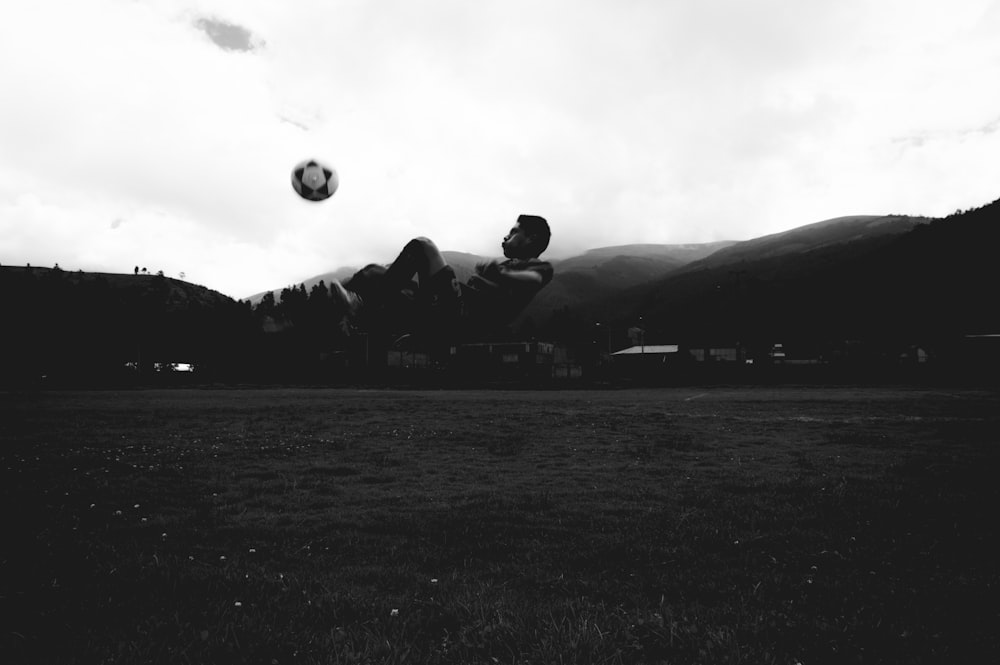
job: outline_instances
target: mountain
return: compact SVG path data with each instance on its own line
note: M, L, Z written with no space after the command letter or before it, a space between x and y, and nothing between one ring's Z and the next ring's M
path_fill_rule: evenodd
M772 278L777 274L794 274L800 261L810 264L817 260L841 260L864 247L871 248L929 222L929 218L900 216L852 216L836 218L741 242L723 242L689 246L635 245L595 250L593 255L605 261L588 261L591 252L564 262L551 286L537 297L525 314L544 326L554 310L569 309L581 320L602 321L625 327L636 324L641 316L648 325L650 313L659 324L669 316L665 310L674 310L687 299L696 300L726 281Z
M237 304L233 298L202 286L161 275L72 271L65 271L58 268L12 266L1 266L0 271L4 285L10 287L18 285L24 288L34 285L47 291L62 291L68 294L80 295L85 292L91 294L98 291L114 293L116 299L129 306L155 306L167 313L189 311L193 309L208 309Z
M463 280L473 273L476 263L487 260L487 257L462 252L450 251L445 251L441 253L446 260L454 269L459 279ZM293 286L303 285L307 292L321 281L328 285L334 280L343 282L350 278L361 266L343 267L311 277ZM255 305L263 298L266 293L272 293L275 299L279 301L282 288L257 293L243 299Z
M309 291L317 284L321 281L327 284L334 280L343 282L353 274L357 269L353 267L342 267L330 272L320 274L302 281L301 284ZM241 299L250 302L253 306L260 302L267 293L271 293L277 301L280 299L281 292L285 287L267 291L259 292ZM298 283L293 286L299 286Z
M802 255L851 246L852 251L868 244L877 243L908 232L920 225L931 223L931 218L896 215L886 216L866 216L839 217L807 225L790 230L737 243L712 254L711 258L694 262L687 267L689 271L741 261L759 261L771 259L787 259L793 255Z
M746 241L683 245L627 245L596 249L554 262L557 276L513 325L515 335L530 335L575 345L594 344L594 335L623 336L626 328L641 325L649 343L766 345L804 339L825 347L848 340L891 340L910 344L954 340L970 334L1000 334L1000 308L993 306L1000 281L995 249L1000 243L1000 199L983 207L937 219L896 215L841 217ZM301 292L268 311L189 283L162 276L71 272L53 269L2 266L0 272L5 325L0 327L2 377L81 376L119 371L129 363L194 362L201 367L227 367L236 372L269 359L273 367L306 366L336 346L340 314L330 301ZM445 257L463 279L484 256L445 251ZM351 275L348 268L307 279L306 285ZM263 334L276 316L283 322L282 335Z
M663 244L635 244L592 249L580 255L553 262L556 276L548 287L539 293L522 315L521 320L531 317L535 322L544 322L555 310L563 308L579 308L603 298L612 298L624 289L648 283L690 263L708 256L721 249L733 245L731 240L710 243L669 245Z
M160 275L146 275L70 272L57 269L2 266L0 270L0 291L4 299L5 321L17 324L0 326L0 347L6 373L13 377L61 373L78 375L122 369L127 362L143 364L216 360L235 348L251 333L249 308L216 291Z
M734 244L734 241L722 241L718 242L693 244L631 244L605 247L587 250L584 254L561 260L557 262L562 272L597 267L608 261L625 257L654 261L662 261L675 267L703 258L723 248Z
M792 335L825 336L870 336L880 329L899 329L903 324L917 326L918 320L901 303L915 305L913 292L929 292L932 287L920 280L927 278L926 266L903 273L894 264L913 266L913 262L896 247L912 234L958 220L898 215L859 215L834 218L746 241L680 245L635 244L600 248L553 262L556 276L552 283L538 295L513 325L524 334L566 335L598 322L609 328L623 329L640 324L667 343L683 338L722 339ZM463 279L483 257L447 251L444 255ZM349 276L351 269L321 275L305 282L307 288L319 281ZM920 329L927 329L928 314L921 314ZM920 259L933 266L934 255ZM950 237L944 245L964 242ZM914 307L913 312L930 312L928 308Z
M929 338L1000 330L1000 318L991 304L1000 281L993 252L1000 228L1000 205L998 201L978 209L940 219L892 215L842 217L735 244L681 267L660 279L586 304L584 314L621 325L634 325L639 319L653 333L677 341L688 339L742 341L785 338L839 339L888 337Z
M683 313L680 306L691 301L696 310L721 294L736 291L744 296L748 288L800 282L804 275L828 267L835 272L838 265L849 265L860 257L929 222L927 217L891 216L854 216L833 218L786 231L732 244L704 258L688 263L664 278L631 290L610 304L610 309L621 314L636 316L648 313L655 322ZM717 305L724 309L732 305L727 303ZM674 314L667 314L666 309L674 309ZM608 313L609 318L616 318L614 314Z
M690 262L705 257L721 248L731 245L731 240L713 243L668 245L664 244L636 244L597 248L569 258L552 260L558 278L532 303L532 310L543 310L547 308L578 304L582 300L650 281ZM497 258L455 251L443 251L443 257L453 268L460 281L465 281L473 272L477 263ZM344 267L303 280L307 292L321 281L328 284L333 280L346 281L358 267ZM252 305L258 303L267 292L261 292L247 298ZM277 301L280 297L282 288L271 291Z

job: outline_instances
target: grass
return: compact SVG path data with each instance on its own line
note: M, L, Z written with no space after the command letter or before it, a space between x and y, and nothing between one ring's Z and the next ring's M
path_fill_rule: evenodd
M997 476L1000 399L995 392L897 388L707 388L631 391L478 392L298 389L8 393L0 396L0 480L4 534L0 548L0 661L7 663L846 663L987 662L999 655Z

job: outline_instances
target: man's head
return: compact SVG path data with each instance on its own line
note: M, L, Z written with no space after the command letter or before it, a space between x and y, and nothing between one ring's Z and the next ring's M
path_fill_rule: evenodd
M551 235L549 226L544 217L523 214L518 217L515 225L504 238L502 244L504 255L508 258L517 258L521 259L536 258L547 248Z

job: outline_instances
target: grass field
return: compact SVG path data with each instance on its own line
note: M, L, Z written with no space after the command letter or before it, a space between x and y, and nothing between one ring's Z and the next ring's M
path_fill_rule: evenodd
M285 389L0 393L0 487L4 525L0 555L0 663L804 663L996 662L1000 652L1000 481L1000 395L987 391L898 388L699 388L650 390L537 392Z

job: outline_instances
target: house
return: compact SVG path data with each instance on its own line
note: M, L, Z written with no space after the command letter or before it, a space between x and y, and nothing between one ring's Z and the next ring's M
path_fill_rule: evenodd
M728 346L726 347L691 347L687 350L690 357L697 362L715 363L719 362L728 363L743 362L745 354L742 348L734 346Z
M512 341L463 344L451 347L450 366L465 372L473 372L482 376L548 378L578 378L581 374L580 368L570 361L566 349L552 343L536 341Z
M639 344L618 351L611 354L612 373L620 378L631 379L658 380L675 374L673 370L679 366L684 359L678 344Z
M426 352L417 352L409 350L401 350L389 349L386 354L386 366L390 368L407 369L425 369L432 366L430 354Z
M655 357L664 359L672 354L677 354L679 351L679 345L635 345L612 353L612 358L622 358L636 356L647 357Z

